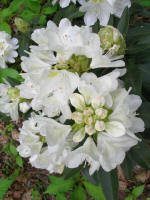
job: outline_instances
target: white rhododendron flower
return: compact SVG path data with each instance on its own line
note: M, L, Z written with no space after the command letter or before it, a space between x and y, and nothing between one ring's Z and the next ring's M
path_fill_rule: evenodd
M82 12L86 12L85 17L84 15L84 20L85 24L89 26L94 25L97 20L97 18L100 22L100 24L104 26L107 25L111 14L113 14L118 17L121 17L122 14L124 9L128 6L129 8L131 5L131 4L130 0L87 0L89 1L83 0L79 0L80 5L81 3L80 11Z
M122 56L112 56L109 54L104 54L103 50L100 46L100 39L98 34L92 33L92 29L87 26L77 27L79 26L72 26L70 21L66 18L61 20L58 27L51 21L48 22L46 28L36 29L31 36L32 40L38 44L38 46L31 46L31 52L29 53L29 57L22 57L22 69L26 72L36 71L40 71L43 69L59 69L57 70L64 69L73 72L83 73L91 69L107 67L122 67L126 64L121 60Z
M15 58L19 55L18 54L16 50L18 47L18 40L16 38L12 38L11 40L11 36L7 33L3 31L0 31L0 68L5 68L7 67L6 63L13 63L15 62Z
M15 88L13 88L8 84L2 84L1 82L0 87L0 112L4 113L8 116L10 116L12 120L17 121L18 119L18 109L19 97L20 97L19 93L19 89Z
M34 115L29 119L30 120L24 121L23 126L20 130L20 135L19 140L20 144L17 149L19 153L22 157L30 157L30 163L37 168L46 169L51 173L55 172L58 173L62 173L65 165L65 161L71 148L68 144L67 138L72 128L68 125L64 125L59 123L52 119L40 116Z
M136 145L139 139L135 135L135 133L142 132L144 131L144 122L140 118L136 116L136 110L138 109L142 102L140 97L136 95L130 95L128 91L121 87L118 82L118 78L122 72L115 69L113 72L104 76L98 78L92 73L87 73L83 74L81 78L82 80L78 88L79 93L73 93L70 98L70 101L75 110L72 114L72 118L75 123L72 130L74 131L73 141L78 144L80 142L85 140L84 144L72 151L68 157L67 164L68 167L73 168L77 167L85 161L89 162L90 168L90 174L93 174L101 166L105 171L109 171L113 169L118 165L122 163L125 157L125 152L129 150L132 146Z

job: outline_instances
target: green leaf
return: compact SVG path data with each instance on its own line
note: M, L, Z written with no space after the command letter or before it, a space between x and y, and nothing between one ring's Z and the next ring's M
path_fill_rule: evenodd
M93 176L89 175L89 166L88 168L87 166L83 168L81 172L83 176L85 176L88 181L95 185L98 185L99 183L99 181L97 177L97 172L96 172L92 175Z
M58 177L50 176L50 179L51 183L48 187L46 191L43 193L47 194L51 194L55 195L59 193L63 193L67 192L71 189L72 189L74 182L74 180L72 179L63 180L65 179L61 177Z
M80 185L78 185L74 190L72 193L72 195L71 200L82 200L80 199L85 200L87 199L86 196L85 192L82 186Z
M19 156L17 156L16 160L16 164L20 167L22 168L23 166L23 161L21 157Z
M123 12L120 20L117 28L118 28L121 33L122 33L125 37L128 31L129 21L129 9L130 8L126 7Z
M126 156L121 166L123 170L124 174L126 178L131 179L133 174L133 169L136 163L135 162L132 158L130 154L127 152Z
M9 146L10 147L10 151L15 157L18 153L15 146L14 146L11 142Z
M85 14L81 12L79 12L79 9L73 4L67 7L62 9L61 7L56 13L53 19L54 22L57 23L63 18L65 18L65 17L69 19L70 20L72 20L83 16Z
M42 14L49 15L55 13L57 10L57 5L53 5L55 6L48 6L43 8L42 13Z
M15 180L16 178L19 174L19 170L17 170L19 169L15 170L14 174L8 178L4 179L5 178L0 179L0 200L2 200L5 194L8 190L9 188Z
M145 185L140 185L142 186L139 186L133 189L132 194L136 199L138 197L143 193Z
M139 111L140 115L144 121L146 126L146 128L150 128L150 102L143 102L143 103L140 108Z
M11 118L5 114L1 112L0 113L0 119L5 122L7 122L11 120Z
M0 200L2 200L5 194L14 181L14 179L0 179Z
M59 193L61 194L57 194L56 196L56 200L67 200L65 196L66 195Z
M150 169L150 150L148 146L145 142L139 142L139 144L131 149L129 153L134 161L139 165L144 168L149 169Z
M41 15L41 16L38 23L39 25L43 25L43 27L46 23L46 15Z
M139 4L143 6L148 7L150 6L150 1L148 0L142 0L142 2L141 0Z
M130 194L129 193L128 197L125 198L125 200L133 200L133 196Z
M34 13L30 10L29 9L25 9L19 16L25 20L26 22L30 23L33 18L35 18L39 17L39 14L35 13Z
M115 169L109 172L106 172L102 169L100 169L97 174L98 174L98 177L102 188L105 196L106 200L118 200L119 198L119 188L118 177L118 173L117 169Z
M139 69L135 63L133 62L136 62L132 59L131 59L126 62L127 72L125 76L123 78L127 89L130 89L128 88L132 87L132 93L134 94L141 95L142 83L141 74Z
M84 182L83 183L89 195L91 196L96 200L105 200L105 197L103 193L102 189L100 185L96 186L92 184L89 182L86 181Z
M11 28L9 24L3 21L3 22L0 23L0 31L5 31L9 34L11 34Z
M24 52L27 51L29 50L30 40L31 42L29 35L30 34L25 34L21 33L23 34L20 33L18 40L19 38L19 46L18 51L20 58L21 56L25 56L28 55Z
M41 7L39 2L35 2L30 0L26 0L25 5L25 6L34 12L39 13L40 11L40 7Z
M6 79L8 77L15 79L21 82L23 81L23 79L15 69L10 68L6 68L4 69L0 69L0 82L4 83L3 79Z
M67 179L75 175L79 172L80 172L83 167L82 165L77 168L72 169L70 168L65 168L63 173L64 179Z

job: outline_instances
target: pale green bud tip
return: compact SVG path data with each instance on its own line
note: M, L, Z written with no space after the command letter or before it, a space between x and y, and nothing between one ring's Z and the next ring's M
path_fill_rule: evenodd
M112 26L107 26L105 27L100 29L99 33L98 34L100 38L101 43L101 47L103 48L105 52L108 52L113 55L123 55L125 54L126 44L122 34L120 33L118 29L117 29Z
M15 24L18 30L19 31L23 33L26 33L30 31L30 26L27 22L20 18L16 17L14 23L15 21Z
M9 88L7 93L10 99L12 100L16 99L20 96L20 92L18 88Z

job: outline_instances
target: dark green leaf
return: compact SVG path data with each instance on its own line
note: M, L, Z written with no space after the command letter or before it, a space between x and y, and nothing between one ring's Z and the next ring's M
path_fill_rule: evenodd
M65 168L63 174L64 178L67 179L73 176L79 172L80 172L83 167L82 164L80 167L72 169L69 168Z
M30 39L29 35L25 34L20 34L19 37L19 45L18 52L20 57L23 56L28 55L24 52L27 51L29 50Z
M128 31L129 21L129 8L127 7L125 8L120 20L117 28L118 28L121 33L125 36L126 35Z
M148 169L150 169L150 150L148 146L145 142L139 142L139 144L131 149L129 153L130 153L130 155L135 162L142 167Z
M74 190L72 194L71 200L82 200L80 199L85 200L87 199L86 196L85 192L81 185L78 185Z
M0 112L0 119L5 122L7 122L11 120L11 118L5 114Z
M100 169L98 173L98 177L101 184L101 186L103 190L106 200L118 200L119 198L118 193L119 195L119 191L118 174L117 169L115 169L110 172L106 172L102 169Z
M135 64L133 59L130 60L129 59L127 63L126 61L127 72L125 76L124 77L124 81L127 89L131 87L132 87L132 92L133 94L137 94L139 95L141 94L142 84L141 74L139 69L136 64Z
M86 181L84 182L83 183L89 195L91 196L96 200L105 200L105 197L103 193L102 189L100 185L96 186L89 182Z
M148 7L150 6L150 1L148 0L142 0L141 2L140 0L140 5Z
M14 181L13 179L0 179L0 200L2 200L5 194Z
M95 185L98 185L99 184L99 180L97 178L97 172L95 173L91 176L89 174L89 169L86 165L85 169L84 167L81 172L83 176L85 176L88 181Z
M150 128L150 102L143 102L143 103L140 108L139 111L140 115L144 121L146 126L146 128Z

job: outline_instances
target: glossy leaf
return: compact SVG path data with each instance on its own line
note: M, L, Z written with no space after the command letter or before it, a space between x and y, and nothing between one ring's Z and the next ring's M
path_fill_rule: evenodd
M120 20L117 28L118 28L121 33L125 36L126 35L128 31L129 19L129 8L127 7L125 8Z

